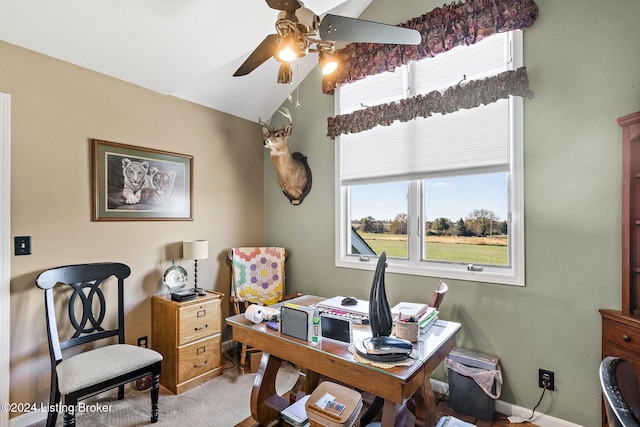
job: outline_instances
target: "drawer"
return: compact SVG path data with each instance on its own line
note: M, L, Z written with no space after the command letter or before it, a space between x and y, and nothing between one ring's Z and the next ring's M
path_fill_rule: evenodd
M212 337L208 337L187 345L178 348L178 378L177 383L179 384L189 380L220 366L221 362L221 335L219 334Z
M640 330L631 326L608 319L603 319L603 342L616 347L624 349L631 352L637 353L640 349Z
M220 299L181 307L178 311L178 322L179 326L178 337L178 345L182 345L195 340L220 332L221 325L220 312Z

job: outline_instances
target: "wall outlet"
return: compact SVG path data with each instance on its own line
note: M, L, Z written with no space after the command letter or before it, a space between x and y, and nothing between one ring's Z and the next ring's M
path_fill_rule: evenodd
M137 339L137 345L140 347L148 348L148 337L146 336L142 336Z
M554 372L549 370L539 369L539 388L545 388L548 390L553 391L555 387Z

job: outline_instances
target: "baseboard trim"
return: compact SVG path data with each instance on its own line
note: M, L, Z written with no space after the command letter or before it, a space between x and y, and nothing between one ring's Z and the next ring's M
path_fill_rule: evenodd
M33 412L29 412L9 420L9 427L26 427L44 420L48 417L46 412L35 411Z
M530 422L542 427L582 427L581 425L543 414L539 412L536 412ZM531 415L531 409L518 406L500 400L496 400L495 405L495 411L508 416L518 416L524 418L529 418ZM448 383L432 379L431 380L432 387L435 392L442 394L447 392L449 387Z

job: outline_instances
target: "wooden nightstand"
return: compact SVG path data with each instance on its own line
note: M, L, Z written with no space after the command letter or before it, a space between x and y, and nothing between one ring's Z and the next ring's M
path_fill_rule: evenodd
M194 300L183 302L176 302L165 296L152 296L152 348L163 355L160 384L177 395L222 374L221 355L221 301L224 294L208 291L206 296L199 296Z

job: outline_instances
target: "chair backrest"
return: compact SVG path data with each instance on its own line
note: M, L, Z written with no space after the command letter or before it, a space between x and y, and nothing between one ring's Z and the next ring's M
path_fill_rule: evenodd
M229 257L231 261L231 293L236 302L243 302L256 303L264 305L270 305L283 301L285 284L285 267L286 249L279 247L237 247L230 250Z
M599 372L606 413L609 426L616 427L636 427L640 426L638 419L640 412L640 404L637 378L632 365L627 361L621 358L615 357L606 357L601 363Z
M429 306L438 309L444 298L448 289L448 285L441 280L438 286L433 293Z
M91 263L58 267L42 272L36 279L37 286L45 291L45 303L46 321L50 354L53 363L57 365L62 359L62 350L71 347L117 336L118 343L124 343L124 279L130 275L130 269L127 265L119 263ZM67 310L69 325L65 324L73 332L68 339L60 340L54 297L54 289L58 284L55 294L68 298L68 306ZM114 325L113 319L107 317L107 301L114 299L113 292L105 294L102 286L113 275L117 280L117 314ZM109 324L109 329L104 328Z

